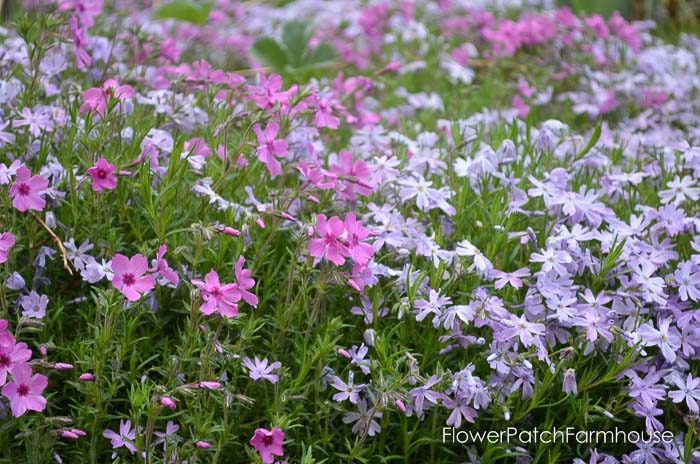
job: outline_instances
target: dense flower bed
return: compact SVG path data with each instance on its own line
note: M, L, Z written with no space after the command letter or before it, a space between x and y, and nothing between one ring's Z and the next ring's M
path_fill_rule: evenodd
M214 4L86 0L32 1L0 35L0 462L426 462L486 462L665 463L699 462L700 340L700 145L700 39L685 34L673 45L652 36L653 24L628 22L619 15L582 17L547 5L524 7L519 2L306 0L272 3L217 0ZM653 443L551 443L522 440L460 444L444 439L444 428L477 432L507 429L625 430L670 437Z

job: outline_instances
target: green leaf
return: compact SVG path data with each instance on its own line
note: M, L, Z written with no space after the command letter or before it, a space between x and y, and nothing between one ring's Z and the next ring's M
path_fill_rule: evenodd
M574 162L581 160L596 144L600 138L602 130L602 121L598 121L598 123L588 143L579 154L575 157Z
M305 65L312 65L317 66L330 63L336 60L337 56L336 50L332 46L326 42L322 42L311 52L305 61Z
M183 21L202 26L207 22L210 13L213 7L213 3L209 2L201 3L196 3L186 0L174 0L160 6L153 11L153 19L174 19Z
M251 55L263 64L272 67L276 72L283 72L287 64L287 58L284 52L278 44L272 39L267 36L256 41L251 50Z
M326 43L321 43L308 55L306 57L302 65L294 69L294 72L303 74L306 73L313 73L330 66L336 62L335 59L337 55L333 47Z
M296 21L285 24L282 34L282 38L289 64L293 67L298 67L302 65L304 53L308 46L312 33L311 29L304 23Z

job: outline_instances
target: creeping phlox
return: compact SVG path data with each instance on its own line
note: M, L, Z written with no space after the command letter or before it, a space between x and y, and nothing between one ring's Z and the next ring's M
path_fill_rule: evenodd
M29 411L43 412L46 407L47 399L42 395L48 384L48 379L45 375L33 372L32 365L29 363L32 357L32 353L25 342L17 342L8 329L8 321L3 319L0 323L0 383L2 394L9 402L11 412L14 417L20 417Z
M26 0L0 34L0 439L3 457L15 462L234 462L445 461L434 444L444 429L454 438L504 422L506 431L526 422L536 429L607 430L613 421L625 432L670 436L670 441L577 447L572 443L499 443L497 448L471 442L465 460L477 462L495 454L535 461L546 454L576 463L700 462L695 431L700 410L700 78L700 38L682 33L674 45L657 38L650 23L547 7L551 2L490 2L391 0L294 0L282 2L153 2L85 0Z

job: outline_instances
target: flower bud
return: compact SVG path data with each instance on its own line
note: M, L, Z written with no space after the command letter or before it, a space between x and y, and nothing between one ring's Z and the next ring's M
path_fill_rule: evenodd
M164 407L173 410L177 409L176 408L176 404L175 402L172 398L165 396L161 397L160 398L160 404Z

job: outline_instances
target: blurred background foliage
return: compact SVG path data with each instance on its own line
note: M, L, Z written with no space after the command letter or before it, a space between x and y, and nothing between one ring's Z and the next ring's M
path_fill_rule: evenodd
M628 19L635 20L655 20L662 24L667 22L671 22L692 24L698 22L700 15L700 0L559 0L557 4L569 6L574 11L590 14L596 13L607 17L615 11L619 12Z
M663 28L669 27L684 30L698 31L700 22L700 0L555 0L559 6L567 6L577 13L594 14L599 14L605 17L610 16L614 11L618 11L626 18L632 20L654 20ZM180 6L173 18L201 24L202 19L200 14L208 2L207 0L153 0L156 12L163 4L174 3ZM2 11L2 18L6 20L22 9L22 0L0 0L0 11ZM183 8L194 11L197 17L190 20L181 16ZM277 0L279 4L289 3L289 0ZM162 10L159 17L164 17Z
M577 13L590 15L597 14L608 18L613 12L618 11L629 20L653 20L660 26L654 32L668 40L674 40L681 32L700 33L700 0L557 0L557 4L561 6L567 6Z

